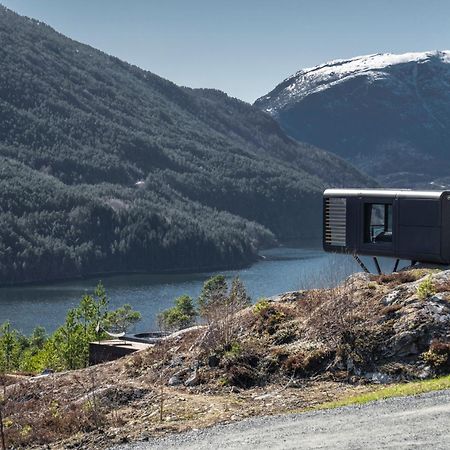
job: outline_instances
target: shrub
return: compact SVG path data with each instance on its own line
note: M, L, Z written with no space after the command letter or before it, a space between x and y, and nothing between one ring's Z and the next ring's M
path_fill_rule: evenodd
M334 355L334 353L328 350L320 349L316 349L308 352L299 352L288 357L284 364L285 369L290 373L297 376L312 376L324 369Z
M233 343L226 347L225 351L223 355L226 358L234 358L239 356L242 352L242 348L240 344L236 342L233 342Z
M231 344L238 338L239 334L243 328L242 317L239 313L246 307L251 304L250 298L247 294L244 285L238 277L234 278L230 290L223 275L219 275L211 278L205 282L198 300L201 317L208 323L209 327L207 335L203 341L203 346L208 348L208 351L219 349Z
M393 287L402 284L416 281L426 275L429 271L425 269L412 269L405 271L401 271L397 273L385 274L375 276L374 275L372 279L377 281L382 284L387 284Z
M287 319L286 314L280 310L280 306L276 304L265 299L261 299L253 308L253 312L257 318L257 321L259 332L263 333L267 333L271 335L276 333L279 325Z
M257 315L262 315L267 311L270 306L270 302L266 299L260 299L253 307L253 312Z
M422 359L430 365L436 372L441 373L446 373L450 371L450 343L446 343L437 341L433 341L430 346L429 351L422 353Z
M195 323L197 312L194 305L193 299L187 295L182 295L175 300L175 306L163 312L158 316L158 320L162 329L177 330L187 328Z
M436 293L436 290L430 275L428 275L417 287L417 294L420 300L421 299L425 299L431 296Z
M116 331L121 332L125 332L131 327L137 323L142 319L142 315L138 311L134 311L130 304L125 304L114 311L108 312L104 321L105 328Z
M217 275L208 279L204 284L198 299L199 308L200 314L207 322L211 322L213 319L215 307L225 303L226 300L228 287L224 275Z
M17 367L20 349L18 332L11 328L9 321L6 321L0 328L0 370L7 372Z
M234 342L227 348L223 355L223 366L226 372L226 377L230 385L234 385L243 388L248 388L260 383L260 374L258 370L261 354L261 350L259 345L257 342L249 341L242 343Z
M115 311L108 312L108 300L103 286L100 282L92 295L84 295L78 306L68 311L65 322L51 336L47 336L43 327L37 327L29 338L16 331L12 330L8 322L0 326L0 371L8 371L23 370L29 372L39 372L46 368L51 368L55 370L74 369L86 367L88 363L89 347L89 342L103 338L105 334L100 329L100 323L102 327L114 324L118 328L124 329L131 324L141 319L139 314L127 304Z
M273 343L277 345L287 344L288 343L292 342L297 338L298 328L292 323L288 323L287 326L280 329L274 334L273 339Z
M229 378L225 376L221 376L218 380L218 384L223 387L228 386L230 383Z
M259 380L257 372L253 368L243 365L235 365L229 368L227 379L230 385L240 387L246 389L258 384Z

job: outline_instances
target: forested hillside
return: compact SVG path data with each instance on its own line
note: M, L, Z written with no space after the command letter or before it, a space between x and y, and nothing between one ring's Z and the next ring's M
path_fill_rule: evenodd
M245 264L255 259L257 247L280 239L320 235L320 194L324 187L334 185L367 185L370 181L342 160L314 147L291 141L268 115L245 103L217 91L187 89L65 37L44 24L18 15L0 6L0 283L53 279L91 274L97 272L140 270L152 271L209 268Z

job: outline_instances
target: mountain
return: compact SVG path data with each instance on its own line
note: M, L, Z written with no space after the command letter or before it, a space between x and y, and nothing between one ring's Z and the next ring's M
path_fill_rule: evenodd
M273 240L320 236L321 192L327 185L367 185L371 181L341 159L311 145L298 143L287 136L270 116L247 104L218 91L182 88L166 80L62 35L43 23L17 15L4 7L0 9L0 284L81 276L102 272L137 271L196 270L243 265L255 260L258 246L273 244Z
M345 60L337 60L318 66L301 70L284 81L268 94L255 101L255 106L270 113L290 136L323 148L343 157L388 186L410 187L416 185L450 185L448 156L450 149L450 50L418 53L394 54L376 54Z

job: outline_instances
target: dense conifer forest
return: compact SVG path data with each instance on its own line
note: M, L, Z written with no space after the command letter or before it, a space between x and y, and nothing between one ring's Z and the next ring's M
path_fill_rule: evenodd
M187 270L244 265L254 260L259 246L272 244L275 240L316 236L320 234L320 197L325 186L366 185L371 182L346 162L317 148L292 141L268 115L219 91L183 88L111 56L65 37L44 24L18 15L0 5L0 284L77 277L101 272Z

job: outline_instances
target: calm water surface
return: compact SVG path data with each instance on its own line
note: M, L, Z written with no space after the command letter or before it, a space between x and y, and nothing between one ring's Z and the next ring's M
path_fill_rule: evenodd
M264 259L246 269L220 272L230 279L238 275L242 280L253 300L303 288L320 287L336 283L351 273L361 270L351 257L344 255L330 255L317 248L291 248L281 247L260 252ZM9 319L14 327L27 334L39 325L44 326L50 333L63 323L68 309L77 305L83 294L92 292L99 279L88 279L44 285L0 288L0 324ZM199 274L163 275L149 275L145 274L112 276L102 280L108 295L111 309L116 308L123 304L128 303L142 313L143 319L137 327L138 331L156 329L156 316L163 310L171 306L175 298L183 294L197 297L205 280L215 273L197 273Z

